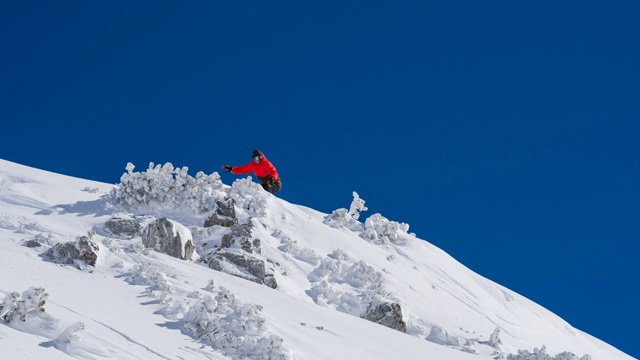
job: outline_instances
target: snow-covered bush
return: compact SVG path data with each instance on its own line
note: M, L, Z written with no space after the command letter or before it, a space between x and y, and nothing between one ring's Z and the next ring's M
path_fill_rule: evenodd
M362 231L362 224L358 220L361 211L365 211L369 209L364 206L365 201L359 197L357 193L354 190L353 197L354 197L349 210L345 208L340 208L335 210L330 214L325 217L323 223L332 227L337 228L345 227L350 230L355 231Z
M71 343L80 339L78 333L86 328L83 322L76 322L62 331L58 337L54 341L55 347L60 350L63 350Z
M202 213L210 210L214 207L216 192L223 190L223 185L217 172L207 175L202 172L198 172L195 178L188 175L188 167L174 168L172 164L156 165L152 162L147 170L143 172L134 172L135 165L128 163L126 168L127 172L122 175L119 184L112 190L111 195L119 203L131 207L141 207L151 205L162 205L168 207L185 207L196 213Z
M313 249L300 247L297 241L292 239L288 236L284 234L280 231L276 231L273 236L280 239L282 245L277 248L283 252L291 254L296 259L303 261L312 265L319 265L321 261L321 257Z
M336 310L360 317L365 314L368 309L382 303L392 301L390 293L385 289L381 274L363 261L355 261L343 250L338 249L322 260L319 266L307 277L313 284L308 293L317 304L334 307Z
M492 333L487 343L487 345L488 345L494 348L499 349L499 348L502 343L502 341L499 336L500 331L500 327L496 327L496 328Z
M349 212L349 214L353 219L358 220L361 211L366 211L369 209L364 205L365 201L359 197L359 196L354 190L353 195L353 200L350 207Z
M145 292L150 296L160 298L163 303L166 302L167 296L172 293L172 286L167 275L159 270L157 267L150 264L144 264L142 265L135 265L130 275L126 280L130 283L136 285L149 285Z
M45 312L44 305L49 296L42 287L31 287L20 295L18 292L13 292L6 294L3 301L0 305L0 318L3 322L8 323L18 320L25 321L27 317L34 316Z
M214 293L214 297L205 294L202 300L196 301L183 318L186 332L225 354L233 359L276 359L280 360L291 359L290 351L285 347L281 338L272 334L266 326L266 320L261 314L263 308L257 305L243 303L225 288L215 288L211 282L209 288Z
M251 217L263 217L267 215L267 209L269 194L258 184L252 181L252 178L250 177L238 179L232 183L229 196L235 201L237 207L243 210Z
M430 341L438 344L445 345L460 347L464 346L466 344L466 340L456 336L449 335L447 331L443 328L438 326L433 326L429 334L426 339Z
M391 221L384 217L380 214L376 213L367 218L364 225L364 231L359 235L363 238L375 244L380 244L397 243L399 232L407 232L409 228L409 224Z
M334 228L340 228L344 227L352 231L362 231L362 224L351 216L346 208L335 209L331 214L325 216L323 223Z
M546 353L546 347L543 345L541 349L535 348L532 353L526 350L518 350L518 354L510 354L507 356L507 360L592 360L591 356L587 354L581 357L569 352L564 352L552 357Z
M192 211L196 213L203 213L212 209L215 203L215 199L223 196L222 189L222 182L218 173L214 172L210 176L201 171L196 174L195 177L186 176L186 182L184 188L184 192L183 196L187 204Z

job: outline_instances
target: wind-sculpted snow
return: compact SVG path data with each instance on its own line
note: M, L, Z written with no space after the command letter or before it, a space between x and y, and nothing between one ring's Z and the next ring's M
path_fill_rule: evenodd
M138 264L133 267L133 269L130 276L125 279L132 284L137 285L148 285L146 291L149 296L160 298L163 303L167 300L168 296L173 292L171 284L166 274L160 271L157 267L150 264Z

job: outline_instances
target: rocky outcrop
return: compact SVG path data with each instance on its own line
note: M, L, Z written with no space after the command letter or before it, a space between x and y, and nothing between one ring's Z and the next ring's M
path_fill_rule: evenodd
M165 218L161 218L149 224L142 233L142 242L145 247L178 258L185 260L191 260L195 249L190 230L179 223Z
M220 271L258 283L266 285L272 288L277 288L277 283L273 275L267 273L264 261L249 254L227 251L222 249L214 254L208 259L208 266L212 269Z
M365 319L402 332L406 334L407 326L402 318L402 313L400 305L396 303L382 303L375 306L371 306L365 315L361 316Z
M205 220L204 226L205 228L214 226L231 227L238 223L235 211L235 201L231 198L227 198L225 199L216 201L216 210L206 222Z
M74 242L59 243L47 250L46 255L55 260L65 264L71 265L76 263L76 261L81 261L91 266L95 266L98 258L99 247L95 242L91 241L89 237L85 236L81 236Z
M129 238L133 238L141 235L142 228L140 224L137 220L130 218L113 217L104 224L105 231L113 235L121 236Z
M260 253L260 239L252 239L251 224L237 224L230 227L231 232L223 235L221 245L222 248L239 248L249 253Z

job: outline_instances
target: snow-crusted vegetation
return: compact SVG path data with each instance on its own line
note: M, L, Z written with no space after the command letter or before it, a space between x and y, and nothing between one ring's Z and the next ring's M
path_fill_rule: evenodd
M262 309L259 305L242 303L237 297L224 287L216 287L211 282L207 288L213 295L207 294L193 304L185 315L184 320L184 327L188 333L203 342L219 350L234 359L264 359L283 360L291 358L290 352L284 345L283 339L270 333L265 318L261 315Z
M188 167L176 168L169 162L162 165L151 163L146 171L134 173L135 165L128 163L126 167L127 172L122 175L119 183L112 191L112 196L120 203L131 207L154 206L187 208L196 213L202 213L212 209L215 192L221 190L223 185L218 172L207 176L202 172L198 172L195 177L188 175Z
M8 323L19 321L26 322L27 317L40 315L40 314L45 312L44 306L47 299L48 295L43 288L38 288L32 287L21 294L17 292L11 292L3 295L4 299L0 305L0 318L3 322Z

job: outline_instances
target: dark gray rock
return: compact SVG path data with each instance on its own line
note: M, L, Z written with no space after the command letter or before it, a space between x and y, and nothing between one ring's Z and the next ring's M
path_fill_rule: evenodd
M264 284L272 288L277 288L277 283L272 274L267 275L264 261L247 254L231 252L222 250L213 254L208 261L208 265L211 269L224 272L223 262L227 262L231 264L241 272L247 274L247 276L241 276L236 273L231 273L231 274L257 283Z
M91 266L95 266L98 256L99 246L95 243L85 236L80 236L77 241L56 244L47 251L46 255L59 261L66 264L74 264L76 260L82 261Z
M249 224L236 224L231 227L231 233L223 235L221 245L222 248L231 248L234 244L238 243L242 249L248 252L252 252L252 247L251 236L252 238L251 225Z
M371 306L367 312L362 318L402 332L406 334L407 326L403 319L400 305L396 303L382 303L375 306Z
M235 242L235 238L233 234L226 234L222 236L221 247L224 248L230 248L234 243Z
M176 231L174 236L174 223L166 218L162 218L153 222L146 227L142 234L142 242L145 247L178 258L191 261L195 247L189 230L181 225L183 228L183 233L188 233L188 239L182 239L180 231Z
M30 248L41 247L42 245L39 240L33 239L25 242L25 246Z
M277 282L273 274L269 274L271 275L266 275L264 281L264 285L265 285L273 289L276 289L278 286Z
M134 219L128 219L117 217L113 217L104 224L104 230L113 235L122 236L130 238L133 238L141 235L142 228L140 223Z
M216 225L224 227L231 227L238 222L235 211L235 201L231 198L227 198L223 200L216 201L216 210L206 222L205 220L204 228L211 227Z

